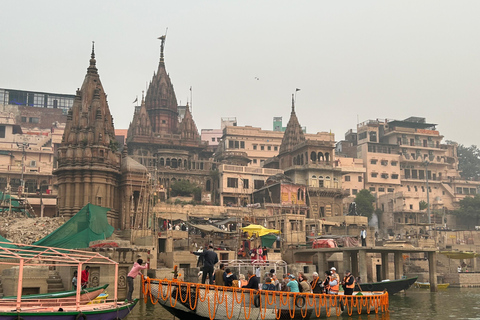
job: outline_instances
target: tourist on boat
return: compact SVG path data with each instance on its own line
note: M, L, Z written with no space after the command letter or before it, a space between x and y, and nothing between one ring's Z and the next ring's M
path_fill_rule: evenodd
M330 285L329 285L331 278L331 273L328 269L326 272L325 270L325 278L323 282L324 293L329 293Z
M295 276L292 274L291 273L288 277L288 281L287 285L289 293L290 292L300 292L299 290L299 286L297 281L295 280Z
M333 294L338 294L340 281L338 274L336 272L336 268L334 267L333 266L330 270L331 274L330 278L329 287L330 287L328 293Z
M247 274L248 278L248 281L247 285L243 286L242 287L242 288L246 288L258 290L259 288L259 278L255 276L251 270L248 270Z
M224 285L229 287L233 286L233 281L238 279L236 277L232 272L230 268L226 268L224 273L223 275L224 281Z
M361 243L362 241L362 246L366 246L366 239L367 235L366 232L365 227L362 227L362 229L360 233Z
M312 292L318 294L323 293L322 281L320 281L320 278L317 272L314 272L312 273L313 279L310 284L311 288L312 288Z
M191 252L194 254L199 256L200 260L202 256L203 258L204 265L202 271L203 271L202 278L202 284L206 284L205 283L207 276L211 281L213 278L214 265L218 262L218 258L217 253L215 253L213 249L213 245L209 245L208 250L206 250L202 252Z
M353 275L351 274L349 270L346 270L345 272L345 276L343 279L342 284L344 291L344 295L352 295L354 290L355 283L355 279Z
M275 287L275 291L280 291L281 289L281 285L279 279L278 279L276 274L274 273L273 272L272 279L272 285L273 283Z
M239 277L239 287L241 288L247 285L248 283L249 282L245 279L245 275L244 274L240 274Z
M276 291L274 290L276 289L274 283L273 285L272 280L271 278L267 278L265 281L265 282L262 286L262 290Z
M220 286L224 286L225 284L224 279L225 267L223 262L215 272L213 276L213 283L216 285Z
M311 293L312 291L311 287L306 276L301 272L299 272L298 275L299 287L299 291L305 293Z
M81 273L81 285L82 289L86 288L88 284L89 278L89 274L90 266L87 265L83 271Z
M134 289L134 278L136 278L136 276L141 274L141 270L145 269L149 266L143 265L143 261L142 259L138 259L134 264L127 276L128 291L127 295L127 299L130 303L131 302L133 301L132 296Z
M282 281L280 283L280 291L288 291L288 289L287 285L289 280L288 278L288 274L284 274L282 278Z
M78 272L76 271L74 271L72 281L72 286L73 290L76 290L77 288L77 280Z

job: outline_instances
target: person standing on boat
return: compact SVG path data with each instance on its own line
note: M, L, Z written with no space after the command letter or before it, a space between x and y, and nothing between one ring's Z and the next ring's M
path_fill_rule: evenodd
M299 285L297 281L295 280L295 276L291 274L288 278L289 280L287 284L288 290L290 292L300 292L299 289Z
M323 289L321 285L322 283L320 280L319 276L317 272L313 272L312 277L313 275L313 279L310 284L310 285L312 289L312 292L318 294L323 293Z
M247 285L242 286L242 288L246 288L258 290L259 288L259 278L255 276L251 270L248 270L247 274L248 278L248 282Z
M86 288L88 284L89 278L89 273L90 267L87 265L83 271L81 273L81 285L82 289Z
M349 270L346 270L345 272L345 276L342 282L342 285L344 289L344 295L352 295L354 290L355 283L355 279L353 275L351 274Z
M362 241L362 246L365 247L366 245L366 236L367 236L366 232L365 227L362 227L362 229L360 233L361 243Z
M328 269L326 272L325 270L325 278L322 284L324 289L324 293L329 293L329 291L330 285L329 285L331 278L331 273Z
M127 276L127 282L128 286L127 299L130 302L134 300L132 300L132 296L134 289L134 279L136 276L141 274L141 270L145 269L149 266L145 265L143 267L143 261L142 259L138 259L134 264Z
M301 286L301 292L306 293L311 293L312 291L312 289L310 285L306 276L301 272L298 273L298 278L299 286Z
M76 271L74 271L72 281L72 286L73 290L76 290L77 288L77 282L78 272Z
M336 268L334 267L333 266L330 270L331 273L329 285L329 292L327 293L334 294L338 294L340 281L338 274L336 272Z
M198 255L200 260L203 256L203 261L204 263L202 271L203 271L202 278L202 284L206 284L205 283L207 276L207 274L211 282L212 282L213 277L214 265L218 262L218 258L217 253L215 253L213 249L213 245L209 245L208 250L206 250L200 253L201 252L192 252L193 254Z

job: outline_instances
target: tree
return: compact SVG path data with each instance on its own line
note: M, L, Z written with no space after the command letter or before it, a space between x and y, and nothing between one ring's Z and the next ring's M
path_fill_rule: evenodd
M361 189L357 194L355 200L357 212L359 215L366 216L370 219L374 210L374 208L373 204L375 201L375 197L372 195L370 191L366 189Z
M424 210L428 208L428 203L423 200L422 199L419 203L419 208L420 210Z
M461 172L460 174L462 178L472 180L480 180L480 149L476 145L472 145L469 147L457 143L453 141L447 140L445 144L453 145L457 145L458 167Z
M174 196L189 196L193 195L198 196L198 193L202 190L194 184L190 182L187 180L176 180L171 186L171 195Z
M480 218L480 195L478 194L473 197L467 197L459 201L460 208L455 211L457 217L458 223L467 226L473 226L477 225Z

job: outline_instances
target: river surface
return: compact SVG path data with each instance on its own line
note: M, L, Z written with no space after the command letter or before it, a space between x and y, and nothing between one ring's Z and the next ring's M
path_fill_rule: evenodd
M404 293L399 293L390 297L390 302L389 313L385 314L357 315L353 314L352 316L344 315L340 317L330 317L330 319L337 319L345 320L349 319L362 320L400 320L433 319L438 320L467 319L471 320L476 319L480 319L480 288L449 288L433 293L426 289L411 288ZM125 320L149 320L151 319L172 320L175 318L159 305L145 304L142 300Z

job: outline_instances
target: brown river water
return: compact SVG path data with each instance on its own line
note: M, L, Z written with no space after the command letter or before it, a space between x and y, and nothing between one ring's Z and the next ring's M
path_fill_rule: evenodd
M467 319L471 320L476 319L480 319L480 288L449 288L433 293L426 289L411 288L404 293L399 293L390 297L390 302L389 313L383 314L358 315L353 314L352 316L344 315L340 317L333 316L328 319L344 320L348 319L363 320L402 320L431 319L440 320ZM125 320L148 320L153 319L170 320L174 320L174 317L159 305L145 304L142 300Z

